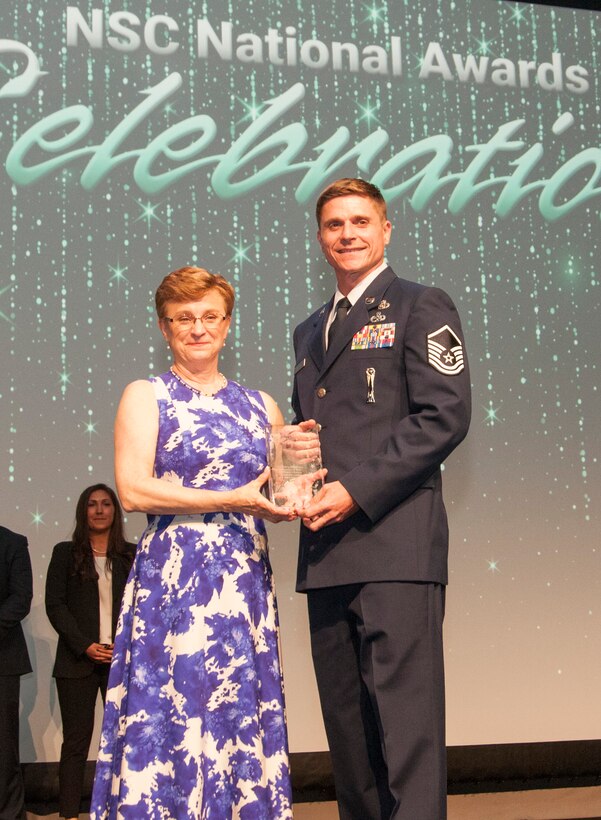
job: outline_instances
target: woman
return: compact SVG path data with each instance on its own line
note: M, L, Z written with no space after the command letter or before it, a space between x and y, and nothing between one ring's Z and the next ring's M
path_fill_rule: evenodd
M293 520L295 512L270 503L260 490L267 480L264 431L267 424L282 423L282 415L269 395L243 387L219 373L219 354L229 330L234 300L233 288L223 278L196 267L186 267L167 275L155 293L159 327L173 354L172 369L158 377L128 385L118 408L115 431L117 487L125 509L148 512L150 521L138 547L131 579L126 589L113 660L91 810L91 818L248 818L280 820L292 817L283 690L279 656L277 611L263 521Z
M85 766L94 726L95 709L98 692L105 698L114 637L122 595L133 558L135 546L124 540L122 512L114 490L104 484L96 484L84 489L77 503L75 528L71 542L61 542L55 546L47 572L45 601L48 618L59 636L53 675L56 680L63 730L63 738L59 769L59 814L71 820L79 814Z

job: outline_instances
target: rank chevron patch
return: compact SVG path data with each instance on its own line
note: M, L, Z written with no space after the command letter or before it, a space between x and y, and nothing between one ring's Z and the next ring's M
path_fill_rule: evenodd
M428 363L437 370L446 375L455 375L460 373L464 368L464 355L462 343L452 329L446 325L427 335Z

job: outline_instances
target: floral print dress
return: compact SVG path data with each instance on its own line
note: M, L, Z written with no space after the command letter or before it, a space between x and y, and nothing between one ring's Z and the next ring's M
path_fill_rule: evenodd
M91 808L93 820L229 820L283 820L293 818L276 603L263 522L243 514L152 515L141 539L123 599L111 670ZM237 487L256 477L265 466L264 427L268 420L260 394L231 381L213 397L203 396L170 372L152 380L159 408L159 432L155 463L156 477L190 487L219 490Z

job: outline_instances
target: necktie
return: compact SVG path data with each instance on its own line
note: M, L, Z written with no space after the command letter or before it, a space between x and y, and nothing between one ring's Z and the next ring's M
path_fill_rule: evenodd
M328 331L328 348L330 348L341 331L344 322L347 316L348 312L352 306L348 298L344 297L336 303L336 311L334 319Z

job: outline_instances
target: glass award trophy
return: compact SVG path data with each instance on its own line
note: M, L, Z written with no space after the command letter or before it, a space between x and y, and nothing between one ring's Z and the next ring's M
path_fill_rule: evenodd
M268 484L268 497L274 504L301 510L319 490L323 483L323 474L319 441L319 429L318 424L308 430L302 430L296 425L267 425L265 430L267 449L267 459L271 472Z

